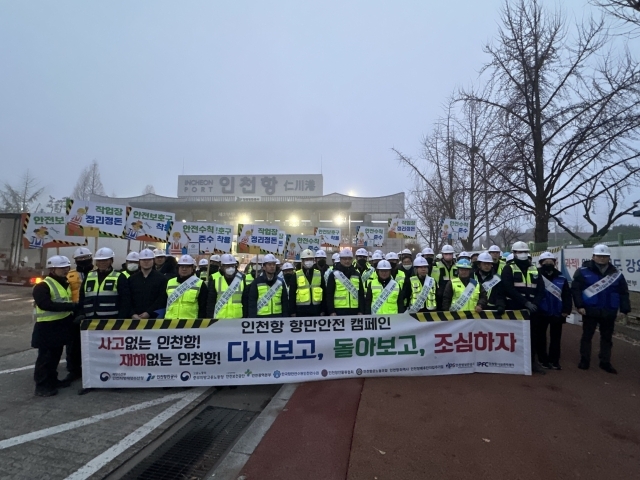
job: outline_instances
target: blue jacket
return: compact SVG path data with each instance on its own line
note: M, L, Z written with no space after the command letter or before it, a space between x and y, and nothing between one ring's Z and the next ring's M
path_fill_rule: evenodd
M559 271L554 269L549 275L544 270L540 269L544 277L560 289L561 293L561 299L559 299L551 293L545 288L545 294L539 306L542 313L548 316L560 317L564 313L568 314L571 313L572 303L571 293L568 282L565 277L561 275Z
M605 273L601 273L595 262L591 261L580 268L575 272L571 288L576 308L586 308L588 316L596 316L600 315L615 316L618 310L625 314L630 312L630 305L628 287L627 283L623 275L622 275L611 285L601 292L589 298L584 295L585 290L606 276L617 273L617 268L610 263Z

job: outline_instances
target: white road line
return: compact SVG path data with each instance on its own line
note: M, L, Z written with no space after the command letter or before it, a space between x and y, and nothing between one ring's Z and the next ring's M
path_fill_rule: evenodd
M18 300L21 298L19 297L15 297L17 298L1 299L0 300L0 301L4 302Z
M0 375L3 374L8 374L26 370L33 369L35 365L27 365L27 366L11 369L4 370L0 370ZM62 360L58 363L62 364L66 363L66 360Z
M72 474L68 476L65 480L85 480L98 471L118 456L150 433L166 421L186 407L208 389L203 388L196 391L186 394L181 400L170 407L130 434Z
M156 399L138 404L85 418L37 431L0 441L0 450L4 449L63 432L95 423L103 420L112 418L175 400L180 399L185 397L185 393L179 393L166 396Z

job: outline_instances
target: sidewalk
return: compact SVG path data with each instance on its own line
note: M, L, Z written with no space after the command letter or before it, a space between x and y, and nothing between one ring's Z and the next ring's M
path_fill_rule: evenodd
M391 480L433 478L452 479L506 478L521 479L560 478L600 479L611 478L637 478L640 473L640 348L615 339L613 361L620 374L610 375L599 369L595 355L591 371L577 370L580 327L566 325L563 334L563 371L550 371L545 376L473 375L336 380L301 384L275 421L242 470L240 478L248 480L363 479ZM594 343L596 354L599 338L597 334Z

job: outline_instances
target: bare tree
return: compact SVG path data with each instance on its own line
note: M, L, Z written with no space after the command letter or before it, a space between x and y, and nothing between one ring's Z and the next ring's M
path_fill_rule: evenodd
M634 29L640 25L640 0L592 0L592 3L597 6L604 8L607 13L615 19L620 21L624 24L632 26Z
M14 187L5 182L2 190L0 190L0 199L2 202L2 211L7 212L18 213L29 212L31 206L43 192L45 188L38 188L38 181L31 175L29 169L22 176L19 184Z
M66 197L59 199L57 199L49 194L49 199L46 206L50 213L62 213L65 209L67 199Z
M91 164L82 171L73 190L71 197L80 200L89 200L92 195L105 195L105 191L101 179L98 162L94 159Z
M146 185L142 192L143 195L150 194L156 194L154 186L150 184L149 184L147 185Z
M523 226L523 222L521 218L515 217L508 222L498 231L496 236L492 238L493 242L502 248L503 251L510 251L513 243L522 239Z
M623 183L625 188L637 187L640 174L639 151L635 143L640 125L639 68L626 50L620 55L609 49L609 39L603 21L590 19L577 26L575 38L570 38L565 18L560 11L549 12L536 0L515 0L504 4L502 11L502 23L496 43L484 47L490 58L483 71L491 74L489 95L478 95L474 92L462 92L462 98L481 102L500 113L502 134L505 142L506 168L492 169L492 175L500 176L507 183L505 193L522 212L532 215L535 222L534 239L540 248L548 243L548 225L551 218L558 220L563 213L585 202L598 202L606 196L612 184ZM618 210L611 216L616 217L621 210L620 203L611 203ZM565 230L570 231L566 225L558 223Z

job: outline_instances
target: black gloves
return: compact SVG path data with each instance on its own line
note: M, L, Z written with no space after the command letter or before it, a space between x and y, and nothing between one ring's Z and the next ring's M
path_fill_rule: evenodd
M526 302L525 306L531 313L535 313L538 309L538 307L534 304L530 302Z

